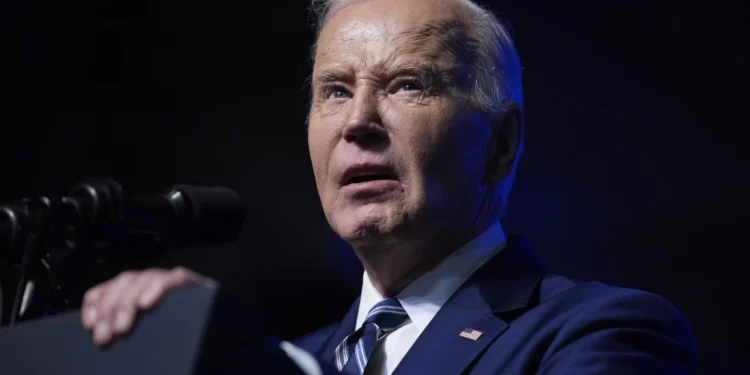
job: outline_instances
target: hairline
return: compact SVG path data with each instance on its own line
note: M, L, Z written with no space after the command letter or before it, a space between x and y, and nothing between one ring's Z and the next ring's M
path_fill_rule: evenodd
M524 108L523 97L523 91L520 80L520 62L512 40L510 26L500 20L490 11L481 7L471 0L456 0L467 9L469 15L464 17L457 15L452 18L464 27L468 38L476 43L479 48L488 48L491 43L496 50L491 56L481 56L485 60L492 59L491 66L478 67L481 62L485 62L481 57L471 61L470 68L474 77L476 86L468 95L473 99L472 107L486 114L497 115L503 103L509 101L514 101L520 106L522 113ZM337 13L347 7L361 0L311 0L311 15L315 17L315 40L310 51L310 60L314 67L316 61L320 36L324 28ZM312 107L312 82L313 77L311 72L306 82L310 96L310 107ZM499 77L496 69L504 71L508 68L519 71ZM479 80L488 76L492 76L492 84L489 88ZM481 26L492 30L478 30ZM477 72L483 68L484 72ZM498 59L503 61L498 64ZM494 35L484 35L490 33Z

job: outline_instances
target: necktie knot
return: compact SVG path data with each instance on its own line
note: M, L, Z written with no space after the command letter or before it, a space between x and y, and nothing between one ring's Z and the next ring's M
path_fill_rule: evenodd
M369 311L363 324L363 326L370 324L374 324L381 330L387 333L395 329L403 323L409 316L398 300L390 298L382 301L377 304Z
M354 374L363 374L366 364L378 341L386 335L396 329L408 319L408 315L403 307L398 300L390 298L382 301L375 305L368 313L365 320L360 328L346 338L336 349L334 361L339 371Z

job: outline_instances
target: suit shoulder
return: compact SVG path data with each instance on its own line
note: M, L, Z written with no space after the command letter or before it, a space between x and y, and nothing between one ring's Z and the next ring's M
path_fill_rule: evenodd
M563 292L553 297L565 300L569 300L582 309L596 309L608 306L622 310L628 310L647 311L653 314L668 316L681 316L680 312L675 305L661 295L645 291L609 285L599 282L594 282L588 281L584 282L571 280L574 285Z
M598 282L582 282L565 279L556 283L568 285L563 290L540 301L539 305L529 310L525 322L535 323L541 320L546 323L543 332L545 353L540 364L542 374L558 373L562 369L590 369L591 363L627 363L634 373L693 373L696 366L696 349L693 334L685 318L675 305L662 296L644 291L608 285ZM582 370L576 373L589 373Z
M659 332L685 343L692 345L693 339L692 332L686 319L676 306L666 298L657 294L640 290L608 285L600 282L585 282L570 280L571 286L563 291L542 302L554 305L561 311L566 311L568 318L568 322L563 329L582 330L604 328L609 325L623 327L641 328Z

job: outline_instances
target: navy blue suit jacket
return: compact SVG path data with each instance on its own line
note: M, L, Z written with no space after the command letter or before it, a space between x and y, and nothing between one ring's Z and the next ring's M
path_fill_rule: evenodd
M610 286L595 282L579 282L546 272L535 253L521 237L511 237L507 247L482 267L447 301L408 352L396 369L394 375L421 374L439 375L480 374L599 375L695 374L695 346L690 328L678 310L664 298L645 292ZM340 322L300 338L292 343L311 353L322 363L332 363L334 348L355 329L359 299ZM483 333L476 342L458 335L467 327Z

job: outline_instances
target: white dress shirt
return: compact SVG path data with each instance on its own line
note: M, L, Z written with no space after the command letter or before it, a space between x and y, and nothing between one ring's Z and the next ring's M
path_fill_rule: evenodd
M417 279L396 296L409 316L406 322L379 342L368 361L365 375L391 375L395 369L423 331L445 303L471 275L487 261L504 248L506 244L506 236L498 221L484 232L448 256L434 268ZM355 330L361 327L370 309L384 299L374 287L365 271L364 276ZM317 375L323 373L311 355L287 342L283 342L281 347L298 366L308 375Z
M488 260L505 247L506 239L501 223L497 222L483 233L448 256L433 269L420 277L410 284L396 297L403 306L409 317L403 325L388 335L377 345L368 361L365 373L369 375L391 375L395 369L423 331L445 303L472 274ZM374 287L365 271L357 319L355 330L362 326L370 309L384 299Z

